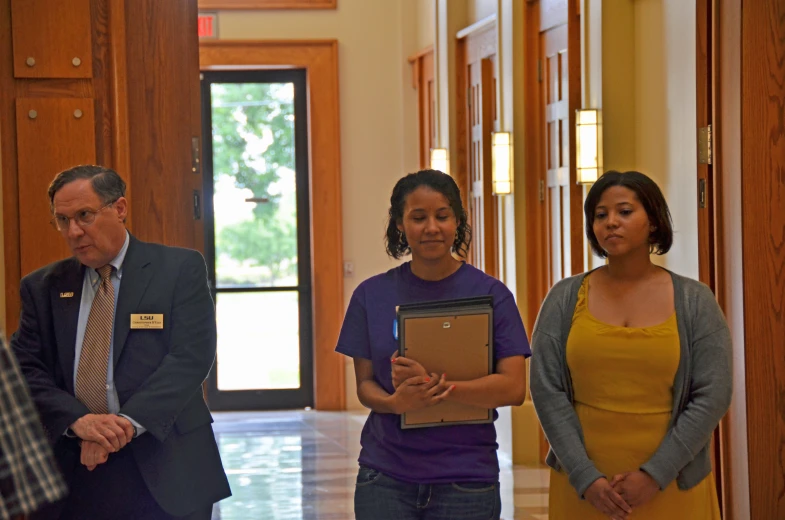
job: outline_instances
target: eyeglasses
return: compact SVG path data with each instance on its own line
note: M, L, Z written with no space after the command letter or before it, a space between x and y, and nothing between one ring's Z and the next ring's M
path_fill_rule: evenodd
M115 203L118 199L115 199L96 210L87 209L83 209L77 212L73 217L69 217L61 215L56 216L50 220L50 224L59 232L66 232L69 228L71 219L73 219L79 227L87 227L94 223L96 216L99 212Z

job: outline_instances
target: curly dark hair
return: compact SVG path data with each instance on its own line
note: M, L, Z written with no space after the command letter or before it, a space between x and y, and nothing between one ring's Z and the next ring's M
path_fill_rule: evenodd
M387 255L396 259L411 253L411 249L404 234L396 226L402 221L404 208L407 196L421 186L425 186L444 195L447 199L458 223L455 239L452 248L457 255L465 258L472 238L472 230L468 223L467 214L463 206L459 187L452 177L440 171L428 169L406 175L398 181L393 189L390 201L389 216L385 239Z
M597 255L603 258L607 258L607 252L601 247L593 230L593 224L595 217L595 210L604 192L610 187L619 186L627 188L634 192L642 204L654 229L650 236L650 250L652 254L663 255L670 251L673 241L673 224L668 205L658 185L650 178L644 174L636 171L619 172L614 170L610 170L603 174L588 192L584 205L585 223L585 232L592 249Z

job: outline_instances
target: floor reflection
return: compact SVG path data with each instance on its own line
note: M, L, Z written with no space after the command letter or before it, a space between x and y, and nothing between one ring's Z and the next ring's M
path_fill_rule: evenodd
M216 505L212 520L344 520L353 518L353 492L360 446L359 437L367 414L360 412L341 412L288 411L284 412L249 412L215 413L215 430L224 465L232 487L233 496ZM503 467L501 476L503 508L502 519L543 520L547 519L547 498L548 472L542 468Z

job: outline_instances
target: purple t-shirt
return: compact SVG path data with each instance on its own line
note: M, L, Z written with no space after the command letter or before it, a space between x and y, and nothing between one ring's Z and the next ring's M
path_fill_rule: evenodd
M440 281L427 281L414 276L409 262L362 282L353 293L343 324L336 351L348 356L372 360L375 381L392 395L391 357L399 348L393 334L393 323L396 317L395 306L415 302L493 295L494 323L494 360L517 355L529 357L531 353L522 321L512 294L503 283L468 264L463 264L455 273ZM399 415L371 412L362 432L359 462L401 481L425 484L460 482L497 482L499 471L495 425L488 424L446 426L401 430ZM494 420L499 416L494 409Z

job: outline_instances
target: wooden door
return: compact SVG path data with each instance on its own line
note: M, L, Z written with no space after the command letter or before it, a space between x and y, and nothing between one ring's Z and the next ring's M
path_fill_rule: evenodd
M540 32L540 56L539 60L541 99L544 114L543 141L543 170L545 185L545 206L549 283L553 285L560 280L583 271L583 243L582 188L576 184L574 131L574 115L578 105L574 95L576 83L578 90L580 78L571 73L569 45L569 24L564 23Z
M456 67L459 98L465 96L465 104L459 104L457 116L459 140L458 163L454 175L461 189L473 234L467 261L490 275L498 278L500 271L498 204L498 197L493 194L491 144L492 132L498 129L496 91L496 24L484 25L465 29L459 39L456 53L458 62Z
M472 262L477 268L494 277L498 277L498 224L496 215L498 211L498 198L492 194L491 149L491 133L493 129L493 100L495 93L493 74L493 62L486 58L469 64L467 74L469 81L468 95L470 100L468 106L469 137L468 152L469 205L468 209L471 227L473 231Z
M583 271L583 187L576 182L574 129L576 109L580 107L580 13L577 0L534 0L526 3L524 14L526 46L524 70L525 140L525 169L523 183L526 187L527 274L527 311L524 317L528 330L532 329L541 303L551 286L566 277ZM540 453L543 460L548 450L547 439L540 435Z
M435 114L435 68L433 47L431 46L410 57L409 61L412 66L412 86L417 91L419 154L419 168L424 169L430 168L430 150L436 147L435 132L436 127Z
M171 2L139 2L126 0L127 90L129 122L130 173L133 192L129 200L132 213L142 217L134 220L130 230L143 240L197 249L204 253L204 226L202 222L202 174L200 162L200 135L201 131L198 14L195 0ZM142 25L137 20L146 20Z
M721 196L720 185L715 181L713 141L718 129L714 123L714 92L712 75L714 58L713 39L713 0L696 0L696 105L696 138L698 146L697 169L698 199L695 201L698 213L698 242L699 280L711 288L720 302L724 299L723 284L718 277L722 276L723 270L717 250L716 202ZM712 465L722 513L726 512L728 495L725 491L727 476L729 451L727 451L727 416L715 430L712 440Z

